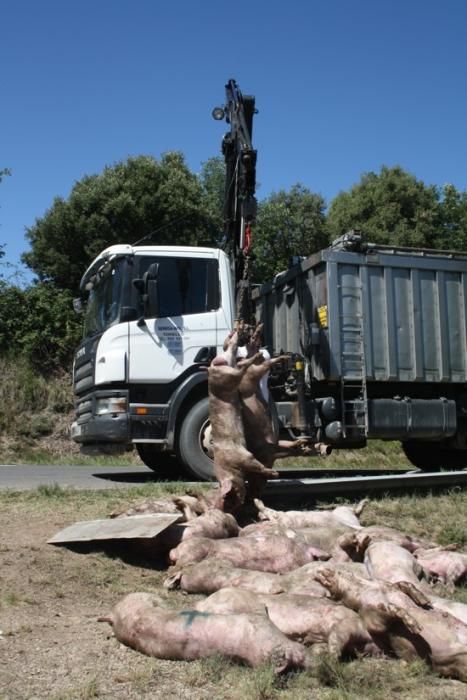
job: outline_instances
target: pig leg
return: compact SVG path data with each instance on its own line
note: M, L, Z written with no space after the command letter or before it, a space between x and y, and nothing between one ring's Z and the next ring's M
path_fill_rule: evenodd
M370 634L381 640L385 638L392 624L397 622L402 623L403 627L412 634L419 634L421 627L409 612L400 607L390 603L379 602L377 604L362 608L359 612L364 625Z
M241 359L237 361L237 368L242 369L242 376L247 370L247 369L259 361L263 359L263 357L260 352L253 354L253 356L246 358Z
M359 517L368 503L370 503L370 499L366 498L362 500L353 508L353 511L356 517Z
M316 643L312 645L310 649L310 653L313 657L317 657L321 655L325 655L329 653L329 646L328 644L323 642L324 643Z
M342 629L340 625L337 627L332 628L329 634L327 647L329 653L337 658L341 658L343 652L348 642L348 634L346 630Z
M339 506L333 509L334 516L341 522L357 529L361 527L358 517L360 516L365 506L369 503L369 499L366 498L361 501L355 506Z
M365 552L371 541L370 536L366 535L362 536L362 538L358 532L354 532L350 533L347 533L338 538L337 542L337 546L346 553L351 560L357 562L362 562L364 557Z
M404 609L391 603L384 604L380 602L377 607L389 618L400 620L411 633L416 634L420 633L421 627L411 614Z
M429 599L413 584L409 582L405 581L400 581L396 583L397 587L410 598L417 605L424 608L431 608L432 605Z
M244 472L258 474L263 476L267 478L276 478L279 476L278 472L272 470L267 468L258 460L251 455L245 457L240 463L240 467Z

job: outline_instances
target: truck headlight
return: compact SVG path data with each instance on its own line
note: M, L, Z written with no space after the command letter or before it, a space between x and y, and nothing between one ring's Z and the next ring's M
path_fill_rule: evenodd
M126 413L127 411L127 401L126 397L109 397L105 398L100 398L96 399L95 408L95 415L104 415Z

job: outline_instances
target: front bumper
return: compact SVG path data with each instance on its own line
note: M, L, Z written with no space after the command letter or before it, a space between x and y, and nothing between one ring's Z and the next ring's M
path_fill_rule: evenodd
M92 416L85 422L74 421L71 426L71 436L74 441L80 444L99 443L107 442L116 443L130 443L130 437L128 414L120 414L115 416Z
M127 412L97 414L97 408L99 400L116 399L123 399L128 406L128 390L97 390L76 398L76 418L71 427L71 436L74 441L82 445L96 443L130 443L130 435L129 417Z
M129 393L125 390L96 390L77 400L76 409L76 419L71 426L71 438L80 445L113 444L127 444L140 441L153 441L163 442L167 438L168 412L168 405L142 404L128 404ZM120 398L127 401L128 411L120 413L107 413L100 415L96 414L96 408L102 400Z

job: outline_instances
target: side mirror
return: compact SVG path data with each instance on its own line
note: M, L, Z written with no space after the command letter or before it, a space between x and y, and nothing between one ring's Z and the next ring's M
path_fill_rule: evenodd
M158 279L159 263L152 263L144 274L142 279L137 279L133 280L133 284L141 295L144 306L144 318L157 318L159 311Z

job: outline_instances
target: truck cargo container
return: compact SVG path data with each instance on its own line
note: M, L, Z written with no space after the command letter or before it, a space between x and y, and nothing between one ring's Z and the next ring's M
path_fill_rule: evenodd
M467 462L467 256L462 253L380 246L364 242L353 232L338 239L331 247L308 258L254 292L257 319L264 323L265 346L276 355L285 350L305 356L307 397L313 414L310 419L318 427L319 437L337 446L365 444L371 438L401 441L410 460L422 468L465 466ZM286 401L287 384L280 382L274 393L283 424L292 425L294 404Z

